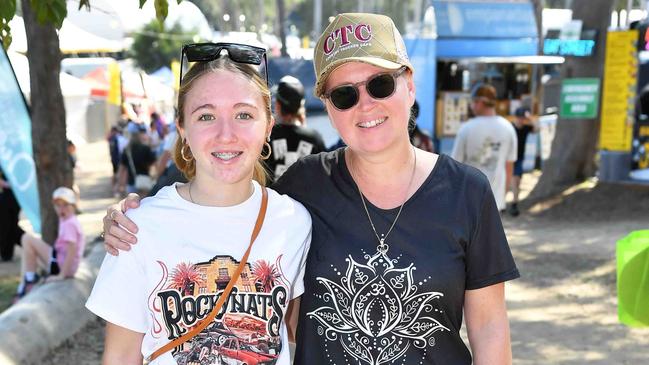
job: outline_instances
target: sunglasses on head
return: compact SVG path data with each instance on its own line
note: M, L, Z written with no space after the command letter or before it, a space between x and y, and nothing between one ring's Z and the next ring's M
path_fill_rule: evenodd
M351 84L345 84L337 86L324 94L323 97L330 100L334 107L341 111L346 110L354 106L358 103L360 94L358 87L364 85L369 95L375 99L384 99L390 97L394 92L396 88L396 79L402 75L407 68L403 67L395 72L389 73L381 73L373 76L367 80Z
M245 44L231 43L195 43L182 46L181 57L181 66L180 83L182 86L182 79L189 69L189 63L198 62L209 62L217 59L221 57L225 50L229 58L235 62L260 66L263 60L267 86L268 84L268 75L266 71L268 67L266 55L266 49Z

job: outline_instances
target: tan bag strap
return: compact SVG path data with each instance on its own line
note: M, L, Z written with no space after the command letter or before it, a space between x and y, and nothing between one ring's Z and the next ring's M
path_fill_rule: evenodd
M154 351L147 359L147 361L152 361L161 355L181 345L191 339L198 334L212 322L228 298L231 291L239 277L245 266L253 244L261 229L264 221L268 199L268 194L266 188L262 186L262 201L251 237L249 245L239 264L226 287L211 311L207 317L202 320L188 332Z

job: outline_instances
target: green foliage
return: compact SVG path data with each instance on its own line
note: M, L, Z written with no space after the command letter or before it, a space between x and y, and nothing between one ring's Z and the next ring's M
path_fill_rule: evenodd
M66 0L31 0L31 5L36 17L37 22L42 25L50 24L54 25L57 29L61 28L63 21L67 15Z
M168 14L168 1L166 0L154 0L154 5L156 12L157 18L160 23L163 23L166 18Z
M197 30L184 30L179 24L175 24L170 29L166 29L163 23L157 21L153 21L145 26L142 30L136 33L132 47L129 53L134 59L138 66L147 72L152 72L164 66L170 67L171 61L178 58L183 44L191 43L197 34Z
M80 10L84 7L86 7L86 8L89 12L91 9L89 0L79 0L79 5L78 9Z
M11 30L9 26L9 21L13 18L16 11L16 0L0 0L0 40L4 48L7 49L11 42Z

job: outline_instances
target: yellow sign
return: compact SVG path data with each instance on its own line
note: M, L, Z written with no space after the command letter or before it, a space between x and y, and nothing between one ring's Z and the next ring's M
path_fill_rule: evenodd
M180 62L174 60L174 61L171 62L171 67L172 73L174 77L173 78L173 86L174 90L178 91L180 80L180 71L181 73L180 66Z
M117 62L113 62L108 65L109 83L109 89L107 101L108 104L121 105L121 72L119 66Z
M600 149L605 150L627 152L631 151L634 115L634 105L636 90L638 63L636 53L636 44L638 37L637 30L608 32L606 44L605 66L602 105L600 137Z

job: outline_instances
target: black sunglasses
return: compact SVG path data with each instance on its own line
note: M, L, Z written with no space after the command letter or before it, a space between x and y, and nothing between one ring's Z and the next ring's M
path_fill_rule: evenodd
M395 72L378 74L373 76L367 80L351 84L344 84L336 87L323 95L324 98L329 99L336 109L341 111L349 109L358 103L359 99L359 86L365 85L367 91L370 96L376 99L384 99L390 97L395 92L396 86L396 79L402 75L407 68L403 67Z
M262 48L244 44L232 43L195 43L182 46L181 57L181 62L180 85L182 85L182 79L189 69L189 63L194 62L207 62L215 60L221 57L223 50L227 51L228 57L235 62L260 66L263 60L264 65L264 69L267 85L269 84L267 71L268 67L267 63L266 50Z

